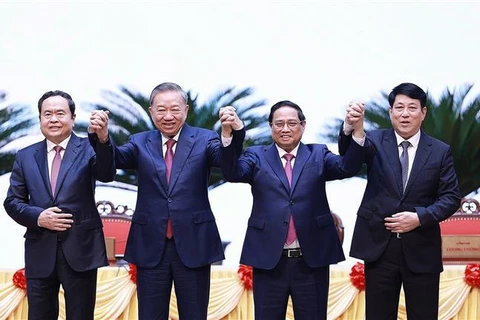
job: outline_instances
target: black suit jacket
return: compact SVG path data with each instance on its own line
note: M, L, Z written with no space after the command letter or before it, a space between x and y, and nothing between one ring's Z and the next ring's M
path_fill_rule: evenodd
M52 272L56 261L58 237L61 237L63 249L67 262L75 270L80 272L89 270L109 264L106 257L105 243L101 220L95 203L94 192L96 179L106 182L112 181L115 175L114 165L111 161L112 157L105 156L97 158L95 153L88 140L72 134L64 154L57 181L56 194L52 196L48 169L46 139L18 151L10 178L10 185L4 204L7 213L18 223L26 227L25 240L25 271L27 277L36 278L48 277ZM37 226L38 217L44 209L55 206L72 214L74 222L71 228L63 232L57 232L42 228ZM103 146L96 151L103 154L113 154L113 147Z
M384 227L384 218L403 211L412 211L418 214L421 226L402 235L402 246L407 265L414 272L420 273L441 272L443 268L441 252L441 236L439 223L452 215L459 208L461 197L450 148L447 144L428 135L422 131L418 147L405 191L403 192L400 163L397 142L393 129L381 129L367 132L367 137L369 148L366 161L368 174L368 180L364 196L357 214L357 218L351 246L350 255L368 262L374 261L382 255L391 237L391 232ZM350 142L351 136L345 136L342 131L339 143L340 154L344 151Z

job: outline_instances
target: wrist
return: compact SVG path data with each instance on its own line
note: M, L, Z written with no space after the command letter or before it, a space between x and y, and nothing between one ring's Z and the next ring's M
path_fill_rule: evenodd
M222 126L222 128L221 133L222 137L229 138L232 136L233 132L232 127L230 126Z
M107 137L102 139L102 138L99 137L99 139L100 143L104 144L108 144L110 140L108 135Z
M343 124L343 133L347 136L353 133L351 132L354 132L354 127L345 120Z
M244 124L243 121L239 121L241 122L235 123L232 125L232 129L236 131L242 130L244 128Z
M360 139L365 137L365 133L363 129L359 130L355 130L354 129L353 134L355 137Z

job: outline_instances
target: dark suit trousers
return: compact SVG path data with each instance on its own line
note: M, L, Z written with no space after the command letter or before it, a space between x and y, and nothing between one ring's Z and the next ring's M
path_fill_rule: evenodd
M301 257L293 258L288 258L283 255L275 268L271 270L266 270L255 268L253 270L253 285L255 316L255 320L284 320L286 316L286 312L289 296L291 296L294 312L295 320L321 320L326 319L328 299L329 279L329 266L318 268L312 268L307 265Z
M402 248L402 240L395 237L392 237L385 251L381 257L374 262L366 262L365 267L366 289L365 288L366 300L366 320L396 320L398 317L398 308L400 291L403 283L408 320L436 320L438 316L439 284L440 273L426 274L420 274L411 272L407 266Z
M96 295L97 273L97 269L84 272L78 272L72 269L68 264L64 256L61 244L58 241L57 250L56 264L52 274L46 278L33 278L27 279L28 319L31 320L58 320L59 304L58 298L60 283L63 287L66 307L66 320L94 320L94 312Z
M191 320L204 320L207 318L210 286L210 276L211 266L209 265L197 268L187 268L180 259L175 245L174 238L171 239L166 239L164 254L159 264L154 268L143 268L137 267L137 289L139 320L165 320L169 319L169 308L172 283L174 284L178 310L180 319Z

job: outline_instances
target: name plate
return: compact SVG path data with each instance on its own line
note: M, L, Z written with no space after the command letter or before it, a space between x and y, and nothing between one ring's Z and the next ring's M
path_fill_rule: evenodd
M478 235L442 235L442 249L443 259L480 259L480 234Z

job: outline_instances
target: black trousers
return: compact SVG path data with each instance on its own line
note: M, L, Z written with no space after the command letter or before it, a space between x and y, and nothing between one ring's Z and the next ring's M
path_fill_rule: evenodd
M46 278L28 278L27 280L28 320L57 320L59 313L59 303L58 298L60 285L62 285L64 292L67 320L93 320L96 296L97 274L97 269L84 272L78 272L72 269L68 264L64 255L60 241L57 246L57 253L56 262L54 270L50 276Z
M175 245L174 238L170 239L166 239L166 244L164 255L159 264L154 268L143 268L137 267L137 292L139 320L168 320L171 291L173 282L177 301L177 305L180 319L195 320L204 320L207 318L210 286L210 276L211 266L209 265L197 268L189 268L184 265L179 256Z
M422 274L411 272L406 263L402 247L402 240L395 237L392 237L384 253L376 262L365 262L365 272L366 286L365 290L366 300L366 320L398 320L398 308L400 292L403 285L408 320L437 320L438 316L439 286L440 273L434 273Z
M329 278L329 266L317 268L312 268L307 265L302 257L290 258L282 256L279 262L275 268L271 270L266 270L254 268L253 273L253 288L254 298L255 320L285 320L289 296L291 297L294 311L295 320L326 320L328 300Z

